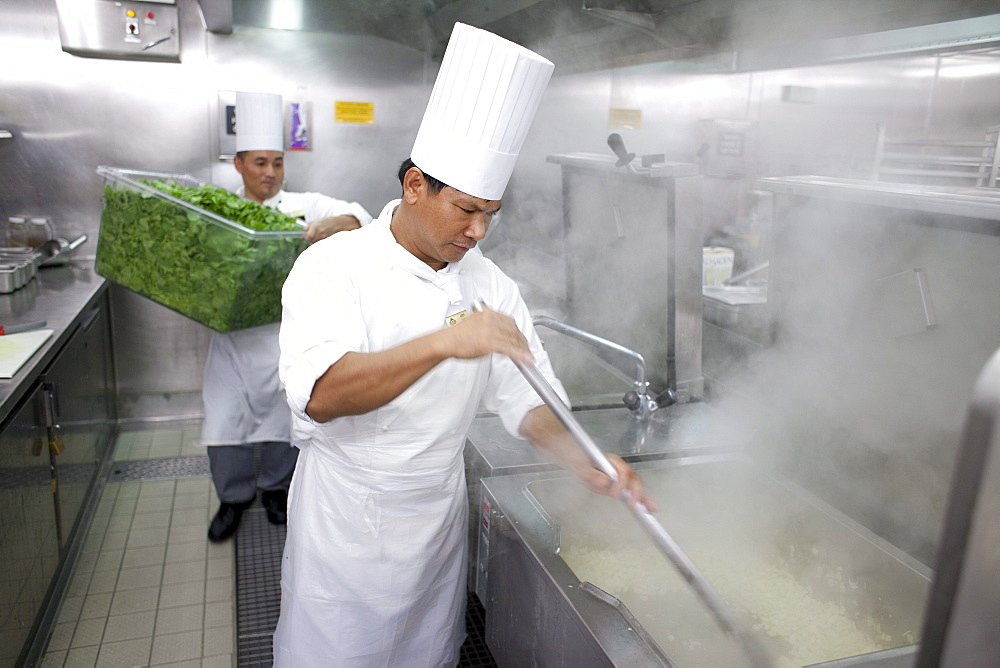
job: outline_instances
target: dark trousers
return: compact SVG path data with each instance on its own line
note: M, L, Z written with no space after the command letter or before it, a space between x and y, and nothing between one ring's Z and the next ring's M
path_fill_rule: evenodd
M285 442L264 442L255 444L207 446L211 474L216 491L221 502L235 504L247 502L254 498L258 489L262 491L287 490L289 486L297 458L298 449ZM254 446L259 446L261 468L259 476L255 476L254 465Z

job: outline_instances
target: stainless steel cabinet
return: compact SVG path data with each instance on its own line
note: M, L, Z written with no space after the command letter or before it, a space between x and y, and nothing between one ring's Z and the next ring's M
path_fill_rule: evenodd
M630 173L615 166L614 160L591 154L564 154L549 156L547 161L562 164L567 272L567 323L643 354L654 390L675 389L683 401L702 397L704 384L701 368L702 325L701 282L703 232L701 191L702 181L694 165L662 163ZM575 391L576 380L571 373L562 380L571 394L592 394L589 390Z
M14 665L22 647L31 636L59 563L59 545L51 458L46 442L42 416L45 394L37 383L22 400L0 432L0 565L0 652L0 666Z
M82 541L105 474L116 420L113 375L106 298L103 294L75 320L74 330L55 358L36 378L0 429L0 668L22 664L31 665L41 654Z
M57 509L61 543L64 548L80 518L88 493L97 483L96 473L110 443L115 415L108 318L103 299L84 313L76 332L44 374L42 388L51 398L50 423L47 427L47 438L54 443L55 478L58 488Z
M858 181L824 177L792 176L761 179L758 186L775 194L772 252L769 271L768 310L774 324L774 343L756 366L761 382L754 387L754 448L802 485L926 564L936 555L965 416L977 375L1000 343L1000 197L995 189L968 189Z

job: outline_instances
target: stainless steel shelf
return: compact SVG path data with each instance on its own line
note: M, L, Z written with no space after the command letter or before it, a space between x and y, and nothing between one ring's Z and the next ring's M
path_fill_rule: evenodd
M760 179L754 183L756 188L777 193L832 199L857 203L889 207L991 221L1000 221L1000 189L906 184L815 176L789 176ZM1000 233L1000 226L993 232Z

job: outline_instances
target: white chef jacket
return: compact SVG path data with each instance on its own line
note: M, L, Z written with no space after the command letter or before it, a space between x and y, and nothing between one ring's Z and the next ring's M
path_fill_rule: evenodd
M527 411L543 403L508 358L497 354L474 360L446 359L387 405L362 415L341 417L319 425L304 412L315 381L346 352L379 352L444 327L446 317L469 307L475 295L490 307L513 317L528 340L539 369L565 399L515 283L486 258L472 253L436 272L396 243L388 225L398 201L389 203L374 223L349 235L334 236L305 250L298 258L284 286L279 371L293 415L293 430L301 448L289 496L289 520L283 557L281 613L274 636L275 666L453 666L464 638L467 507L463 457L465 437L480 403L497 414L515 437Z
M232 445L270 441L290 441L290 417L276 373L278 362L278 322L225 333L213 332L204 368L203 389L204 420L202 427L201 442L205 445ZM341 200L317 193L294 193L281 190L275 197L265 200L264 205L309 222L322 218L343 215L354 215L363 226L371 222L371 216L360 204ZM245 191L242 187L235 193L242 197Z

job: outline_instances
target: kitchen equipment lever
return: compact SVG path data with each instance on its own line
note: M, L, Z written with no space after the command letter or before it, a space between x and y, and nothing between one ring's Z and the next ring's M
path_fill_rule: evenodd
M762 668L773 665L767 654L754 637L743 628L721 598L697 569L695 565L645 505L641 503L631 504L627 490L620 498L632 512L647 534L695 591L723 629L740 643L753 667ZM578 444L597 469L617 483L618 475L610 461L572 414L570 409L533 364L521 362L511 357L511 361ZM481 311L486 305L477 297L472 304L473 311Z
M172 38L168 35L151 42L142 47L143 51L147 50Z
M618 133L613 133L607 137L607 143L618 159L615 165L617 167L625 166L630 174L638 173L632 163L635 157L635 153L630 153L626 151L623 140Z
M732 276L721 283L724 286L734 285L763 271L769 268L769 261L764 262L738 274Z

